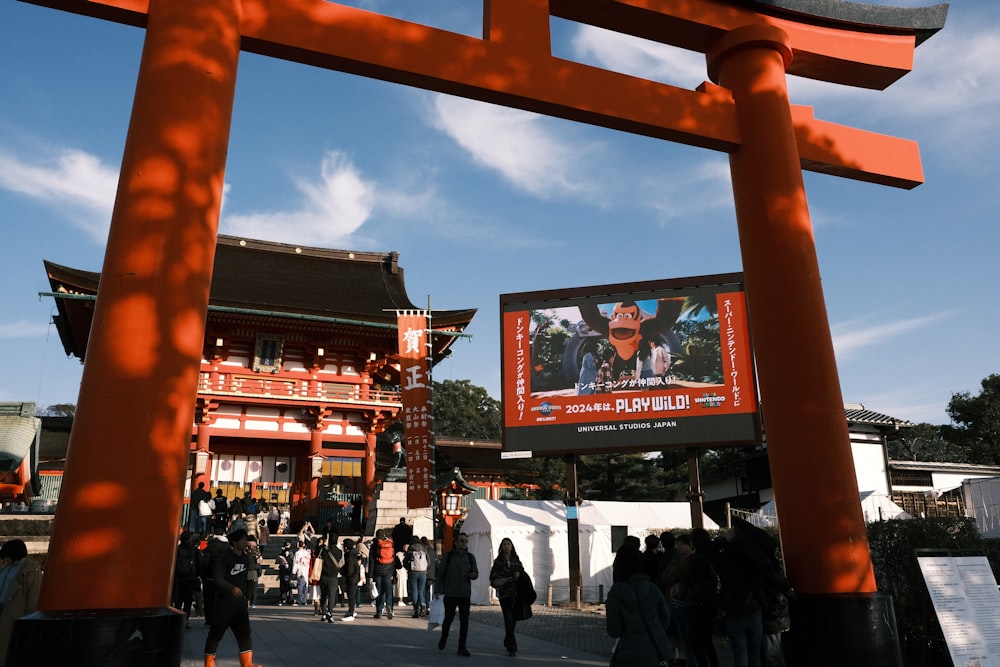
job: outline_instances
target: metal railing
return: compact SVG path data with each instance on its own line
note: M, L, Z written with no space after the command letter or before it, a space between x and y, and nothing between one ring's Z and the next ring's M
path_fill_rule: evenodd
M604 585L600 584L595 586L577 586L574 600L573 592L569 586L558 586L548 583L546 591L546 606L553 606L553 595L554 591L566 591L568 599L568 604L574 605L578 609L582 609L585 604L604 604L605 598Z

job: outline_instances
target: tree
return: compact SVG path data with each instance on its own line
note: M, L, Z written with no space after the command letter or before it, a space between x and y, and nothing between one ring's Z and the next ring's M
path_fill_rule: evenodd
M578 468L578 483L580 496L588 500L663 501L675 500L687 487L686 479L680 484L676 484L672 472L658 465L659 459L649 458L643 452L630 453L612 453L581 456Z
M75 417L76 404L62 403L60 404L54 404L40 409L36 411L36 416L63 417Z
M968 461L968 453L964 448L957 446L942 436L939 427L928 423L922 423L912 427L903 429L888 437L887 443L889 458L895 460L948 462L963 463Z
M433 430L436 435L485 440L499 440L501 436L500 423L500 402L490 396L484 388L474 385L469 380L434 382L432 391L433 411Z
M1000 465L1000 374L992 374L981 381L982 390L978 395L974 396L967 392L953 393L946 411L954 424L941 427L941 435L967 452L969 462L980 464Z
M565 495L566 473L566 466L565 459L559 455L552 457L537 457L517 460L517 465L510 468L506 471L507 480L512 484L530 486L534 489L530 492L530 500L563 500Z

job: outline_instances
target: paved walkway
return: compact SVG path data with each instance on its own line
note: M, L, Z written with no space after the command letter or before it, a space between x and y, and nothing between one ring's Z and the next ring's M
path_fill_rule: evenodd
M473 607L468 645L472 658L457 656L457 619L454 625L445 651L438 651L439 629L428 631L425 619L413 619L410 607L398 607L394 619L374 619L372 607L363 604L355 621L330 624L319 621L311 607L260 606L251 610L255 663L268 667L373 667L390 664L394 667L458 665L481 667L510 667L517 662L535 665L581 665L602 667L608 664L612 641L606 634L603 607L593 607L583 610L567 607L533 606L533 619L518 624L518 656L509 657L503 647L503 623L499 607ZM183 667L201 667L207 629L202 618L196 618L186 632ZM218 667L238 667L237 646L230 632L218 647L217 662ZM721 643L718 647L722 667L731 666L727 649ZM345 611L339 607L337 617Z

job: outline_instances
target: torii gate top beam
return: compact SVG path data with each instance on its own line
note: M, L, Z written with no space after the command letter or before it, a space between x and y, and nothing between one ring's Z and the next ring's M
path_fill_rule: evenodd
M548 22L553 15L704 53L730 30L747 25L772 25L786 31L794 56L787 72L816 79L867 88L884 88L911 70L914 46L943 26L947 5L918 9L885 8L831 0L484 0L484 38L475 38L322 0L243 0L241 33L243 50L320 67L376 78L672 141L731 153L741 144L733 101L727 90L706 82L693 91L552 57ZM908 189L924 181L917 147L914 142L816 120L810 107L792 106L801 163L804 169ZM39 5L138 26L145 27L149 0L24 0Z

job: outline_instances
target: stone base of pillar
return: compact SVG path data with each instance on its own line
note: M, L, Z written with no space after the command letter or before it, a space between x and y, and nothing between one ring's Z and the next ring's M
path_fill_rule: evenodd
M149 609L82 610L32 613L15 621L7 664L12 665L31 665L35 667L121 667L141 665L145 667L179 667L182 661L185 624L185 614L174 609L165 607Z
M903 665L893 604L891 596L876 593L872 594L816 595L798 595L790 603L791 628L784 642L787 664L815 667L899 667Z

